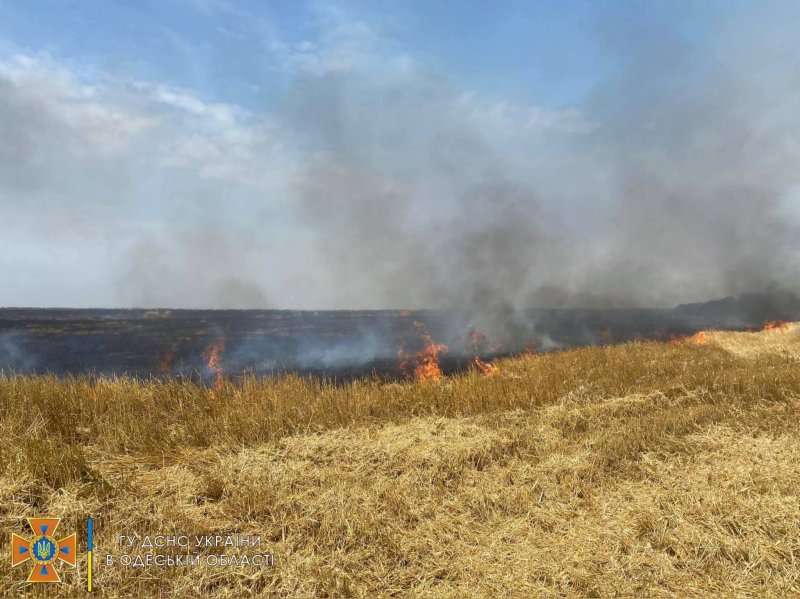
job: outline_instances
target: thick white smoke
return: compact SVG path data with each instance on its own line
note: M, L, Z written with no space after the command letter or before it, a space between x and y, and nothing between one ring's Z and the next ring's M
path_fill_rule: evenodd
M346 44L332 63L297 55L287 94L261 111L201 101L194 93L151 82L94 79L43 55L18 54L0 64L0 200L3 222L0 305L343 308L460 307L493 321L530 306L667 306L744 292L798 288L798 218L800 139L800 47L790 26L798 10L786 4L770 10L754 5L701 46L693 46L659 22L643 33L613 21L598 24L618 67L580 106L549 108L480 95L413 59L376 53L377 64Z

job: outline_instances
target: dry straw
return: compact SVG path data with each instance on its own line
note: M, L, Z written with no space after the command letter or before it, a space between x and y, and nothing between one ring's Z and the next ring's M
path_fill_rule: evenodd
M96 515L95 554L114 551L117 533L258 533L277 560L275 568L182 568L139 570L95 566L95 590L106 597L151 596L442 596L784 596L800 593L800 511L798 500L800 485L800 333L793 327L760 333L708 333L707 343L636 343L503 360L493 377L473 372L426 384L361 380L341 385L296 377L223 383L211 390L186 382L8 376L0 379L0 503L1 551L7 555L10 532L24 533L23 516L42 515L65 518L65 529L79 529L88 514ZM0 561L0 594L44 594L4 559ZM82 595L83 579L65 571L63 594Z

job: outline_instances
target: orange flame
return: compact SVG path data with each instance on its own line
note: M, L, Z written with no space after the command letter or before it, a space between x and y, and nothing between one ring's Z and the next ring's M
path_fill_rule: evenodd
M709 339L707 331L698 331L692 335L674 336L670 336L668 342L672 345L681 345L685 343L700 345L704 345L708 343Z
M420 382L438 381L443 375L439 363L439 354L449 352L448 345L435 343L423 324L415 321L414 326L418 333L423 344L423 348L419 351L410 355L406 353L402 344L398 351L399 369L403 374L410 374Z
M207 346L203 353L208 371L214 375L214 385L211 394L213 396L222 389L224 381L224 370L221 363L221 360L225 350L225 339L219 339L208 346Z
M779 320L774 320L765 322L762 327L762 331L785 331L789 329L789 324L787 321Z
M176 350L174 346L165 351L162 355L159 360L157 367L157 371L161 374L169 374L172 370L175 357Z
M489 376L497 374L500 372L500 368L496 364L488 363L482 360L479 356L475 356L471 363L472 367L475 369L481 374L485 376Z
M471 362L471 366L480 373L486 376L497 374L500 370L497 365L485 362L480 356L481 350L495 351L497 349L490 346L489 339L487 335L472 329L469 333L469 338L475 355Z

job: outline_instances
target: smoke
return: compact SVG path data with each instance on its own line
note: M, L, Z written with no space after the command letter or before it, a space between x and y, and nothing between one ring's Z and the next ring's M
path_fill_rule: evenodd
M567 307L673 306L677 303L778 288L797 289L797 215L790 212L797 199L800 124L797 113L800 86L795 74L796 61L756 45L739 29L720 39L713 54L701 56L661 29L645 34L615 30L615 44L628 55L621 73L601 84L580 112L581 116L556 114L526 131L520 110L508 105L482 106L463 96L445 80L419 71L404 71L376 81L348 71L307 77L297 82L289 102L292 121L321 146L325 159L308 165L300 193L299 221L313 232L321 271L353 290L354 302L421 307L467 308L480 317L506 314L532 306ZM761 63L773 64L766 78Z
M306 165L297 204L298 222L308 231L331 287L346 286L349 304L398 307L502 309L503 305L523 306L530 291L540 284L537 280L554 268L563 250L556 237L561 225L542 207L535 186L522 175L525 164L513 156L515 147L499 145L480 130L487 108L477 105L440 78L413 71L397 73L395 78L378 82L350 72L304 77L292 91L288 118L318 143L323 157ZM510 127L502 114L499 127ZM498 127L491 133L505 135Z
M800 89L796 73L800 63L780 19L798 15L796 7L765 5L762 10L742 15L719 33L703 54L652 22L636 35L617 22L612 30L617 50L626 52L627 64L616 77L600 88L586 108L600 124L593 142L595 156L602 152L606 171L613 174L616 197L609 210L609 224L599 230L603 259L598 266L570 283L574 290L607 298L611 302L644 305L669 305L690 298L700 300L753 291L799 288L797 252L798 208L796 163L800 138L800 121L796 118ZM766 27L776 35L771 43L755 34L760 27Z
M245 232L230 240L214 229L200 228L192 231L172 231L170 236L160 238L148 236L133 248L130 268L118 285L121 292L138 298L137 305L170 307L192 305L201 297L204 307L211 308L243 309L252 308L269 309L270 303L264 291L249 280L249 272L258 269L261 265L257 257L256 239L247 240Z
M636 21L637 31L613 14L598 20L597 33L614 68L578 106L551 107L479 93L412 58L392 54L374 32L348 44L333 63L303 55L284 62L289 83L281 101L259 110L205 102L190 92L152 83L107 81L90 85L49 58L16 58L0 73L0 199L5 223L17 222L15 245L2 243L6 257L36 247L42 256L26 265L51 285L23 285L3 292L0 303L243 308L457 308L467 315L456 324L505 334L529 324L521 311L529 307L661 307L755 291L800 289L797 251L800 141L800 50L790 28L796 8L780 3L767 10L755 5L709 30L701 41L669 27L668 21ZM309 361L327 364L340 352L305 348ZM18 274L9 258L0 260L0 276L11 281ZM75 250L67 265L49 260L63 246Z
M4 371L11 372L27 372L33 370L37 365L37 358L21 346L20 342L25 340L12 333L0 334L0 372Z

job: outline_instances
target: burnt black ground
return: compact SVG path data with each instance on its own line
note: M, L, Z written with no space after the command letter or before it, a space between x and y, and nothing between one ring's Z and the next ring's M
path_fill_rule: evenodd
M290 372L345 378L372 373L382 376L397 376L397 350L402 344L409 353L421 348L420 330L413 323L422 323L435 341L449 344L450 350L441 360L445 372L465 367L475 352L468 336L475 322L466 311L351 311L67 309L4 308L0 310L0 367L4 372L71 374L126 374L139 377L162 376L210 376L203 353L210 344L224 342L221 367L231 375L250 371L262 374ZM523 351L533 341L539 351L638 339L677 337L708 329L748 330L760 328L766 320L800 320L800 301L795 295L755 294L698 304L685 304L672 309L530 310L508 314L501 331L484 330L492 339L478 347L483 358Z

